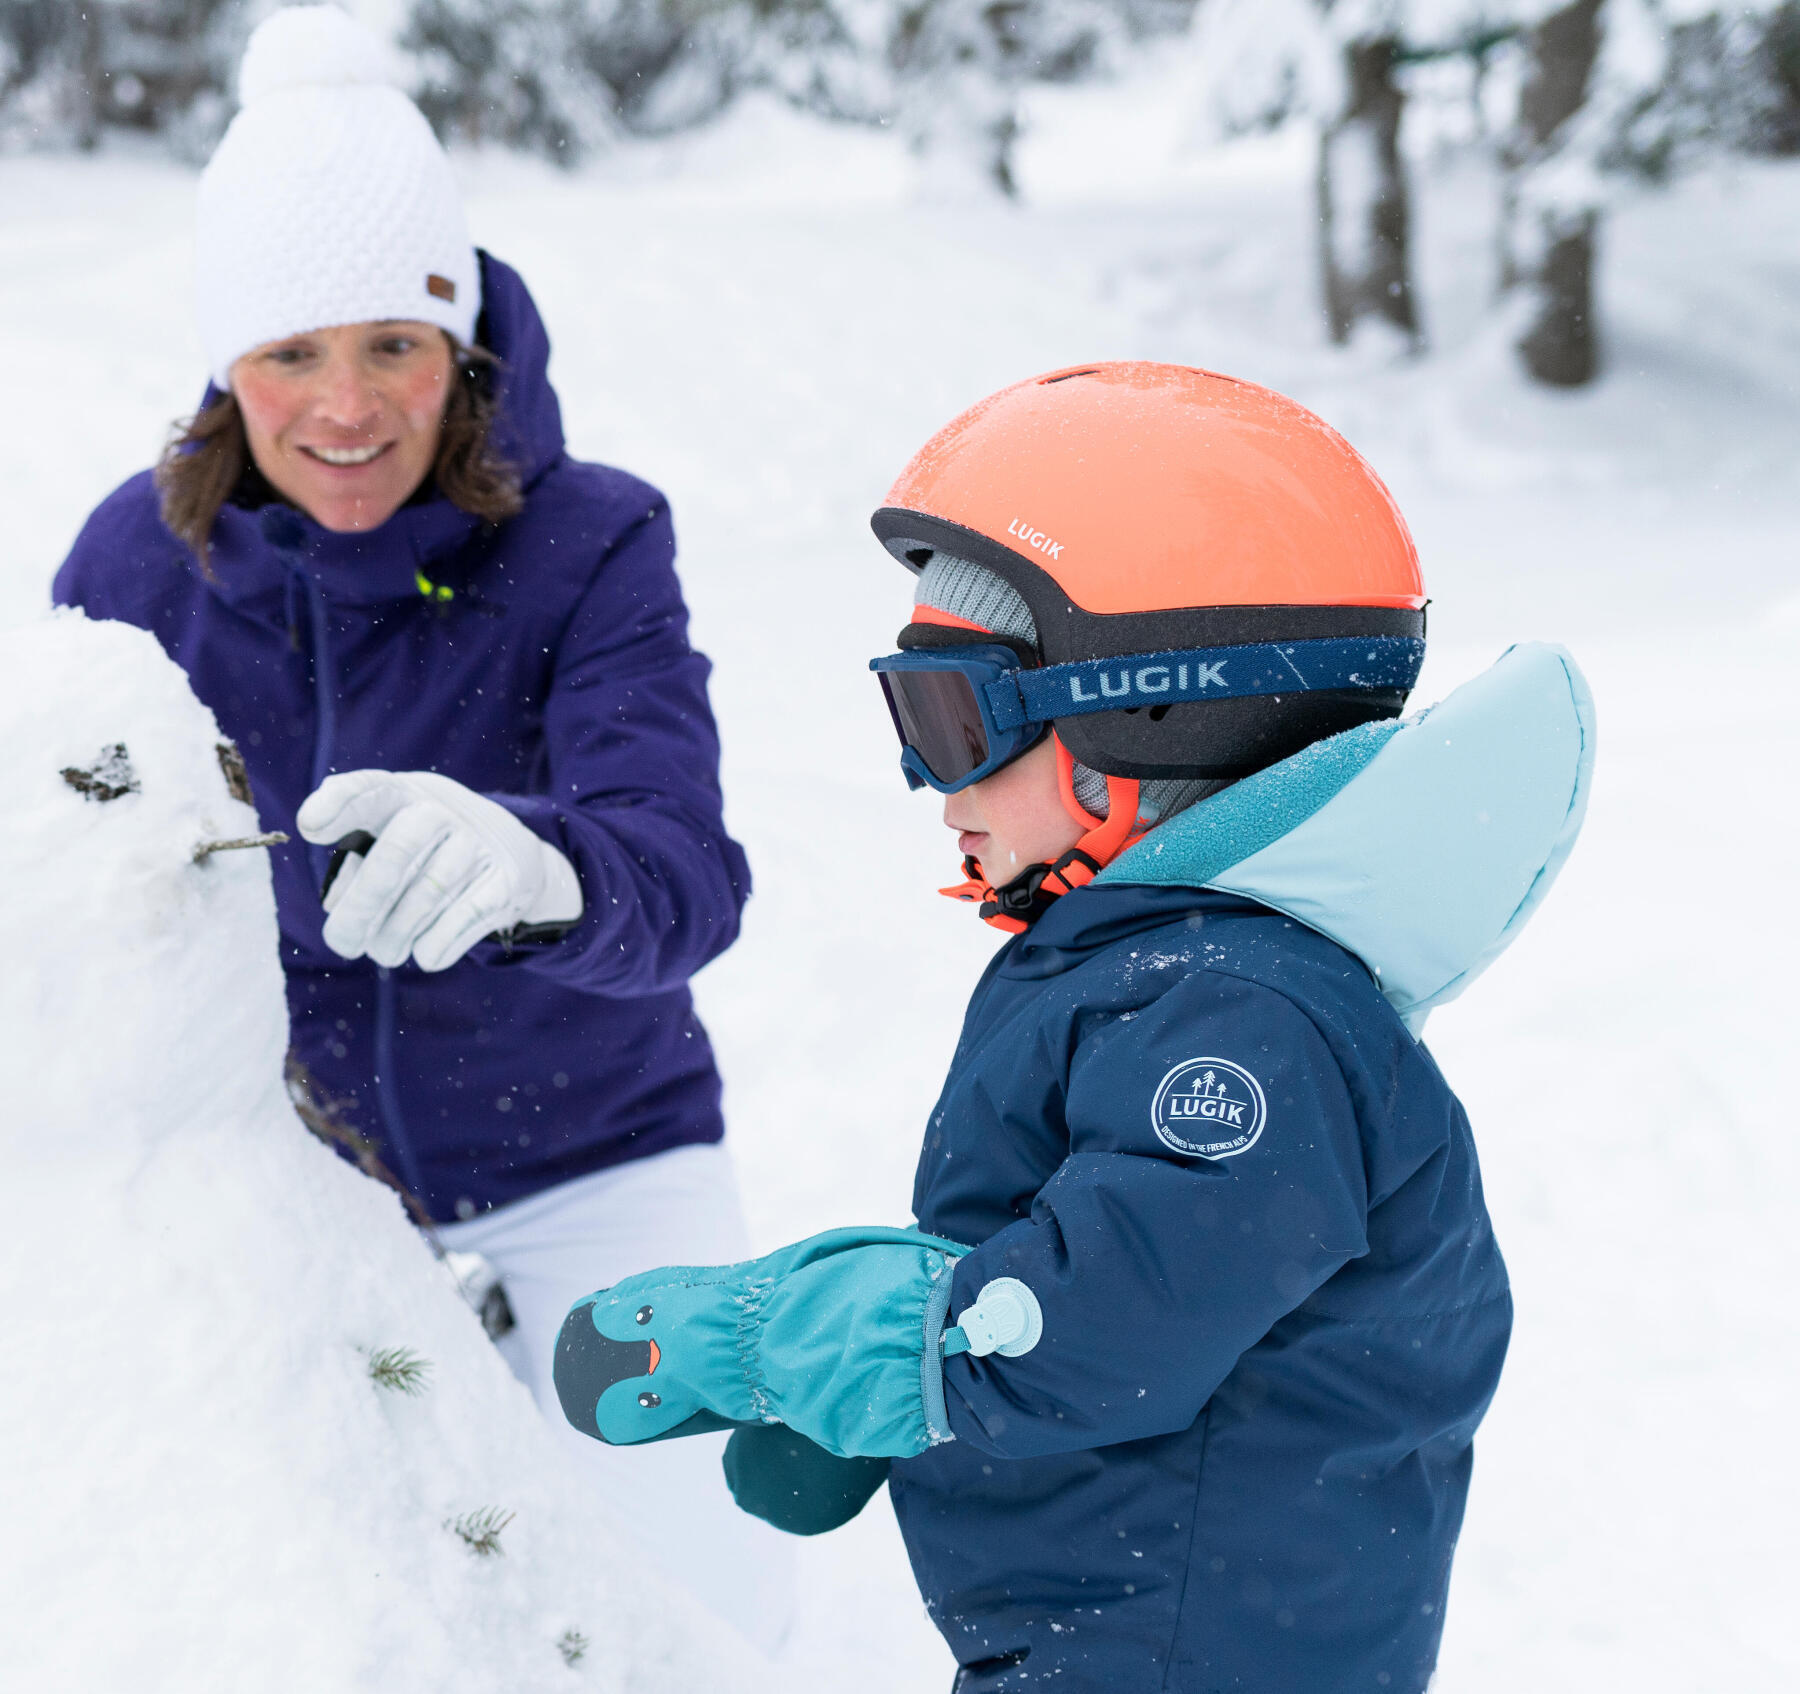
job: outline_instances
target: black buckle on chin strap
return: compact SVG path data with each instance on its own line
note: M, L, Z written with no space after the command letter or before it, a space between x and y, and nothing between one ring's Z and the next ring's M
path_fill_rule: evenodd
M992 890L992 899L981 904L979 915L984 919L999 916L1015 918L1029 924L1041 917L1058 898L1089 880L1103 868L1099 862L1079 848L1071 848L1052 863L1038 863L1030 866L1009 882ZM1070 881L1063 873L1075 866L1084 866L1089 874L1079 882Z

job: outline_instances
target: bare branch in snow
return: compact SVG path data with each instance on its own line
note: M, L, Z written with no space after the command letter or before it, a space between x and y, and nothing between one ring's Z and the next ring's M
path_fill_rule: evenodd
M218 852L275 846L286 843L290 838L286 833L277 831L254 836L201 842L196 845L193 854L194 863L202 863L214 853Z

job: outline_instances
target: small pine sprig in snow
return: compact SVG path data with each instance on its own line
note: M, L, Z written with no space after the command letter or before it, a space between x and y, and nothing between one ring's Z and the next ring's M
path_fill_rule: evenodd
M428 1387L432 1367L430 1361L405 1347L389 1347L369 1352L368 1357L368 1374L377 1386L411 1396L421 1395Z
M575 1666L586 1654L589 1644L588 1638L579 1630L572 1628L564 1632L556 1644L565 1664L571 1667Z
M511 1511L503 1513L496 1507L485 1507L465 1513L446 1522L445 1526L459 1536L473 1553L481 1557L492 1557L504 1554L500 1539L502 1532L515 1516Z

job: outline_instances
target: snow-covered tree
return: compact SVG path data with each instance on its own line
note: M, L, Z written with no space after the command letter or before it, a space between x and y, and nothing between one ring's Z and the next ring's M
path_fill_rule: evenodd
M1800 0L1787 0L1769 15L1752 51L1752 85L1751 121L1747 142L1750 150L1778 154L1800 154Z
M1479 74L1501 68L1518 91L1516 111L1487 137L1502 176L1499 292L1524 300L1520 355L1534 379L1561 386L1587 382L1599 367L1593 276L1605 207L1622 177L1661 178L1685 159L1730 146L1753 151L1800 151L1800 2L1752 0L1725 9L1706 0L1209 0L1195 26L1207 121L1227 133L1299 120L1318 127L1320 261L1327 326L1341 342L1363 316L1386 320L1418 346L1422 334L1410 274L1409 237L1412 219L1400 134L1414 66L1465 57Z
M1606 207L1620 179L1662 180L1684 163L1725 148L1753 149L1782 112L1783 27L1799 34L1792 5L1741 4L1728 10L1698 0L1569 0L1536 16L1519 37L1524 63L1517 117L1500 150L1508 178L1504 197L1501 287L1528 294L1527 326L1517 346L1529 372L1540 381L1568 387L1590 380L1600 364L1593 280ZM1788 68L1800 71L1800 53Z
M832 114L861 117L857 62L873 55L834 0L415 0L401 40L421 60L420 105L446 135L526 146L569 163L619 133L674 130L711 116L746 86L769 85Z
M1619 5L1608 20L1614 47L1612 75L1605 79L1605 98L1593 98L1604 34L1600 17L1605 0L1572 0L1538 20L1522 37L1525 62L1516 119L1500 150L1509 178L1503 199L1500 285L1503 290L1527 289L1532 297L1528 324L1517 348L1533 378L1555 386L1580 386L1595 375L1598 359L1593 290L1594 251L1604 194L1596 166L1596 141L1615 121L1607 108L1623 89L1642 76L1642 65L1622 65Z
M1410 197L1399 142L1406 95L1400 72L1410 47L1426 30L1453 30L1467 22L1454 0L1213 0L1199 15L1197 30L1212 119L1227 133L1300 119L1315 124L1319 137L1317 185L1322 294L1331 339L1343 343L1363 316L1386 321L1417 348L1422 337L1410 271Z
M1410 238L1412 210L1399 147L1400 121L1405 98L1396 75L1403 50L1399 37L1380 29L1342 42L1343 95L1322 128L1317 184L1323 291L1328 325L1333 341L1346 342L1357 319L1367 314L1392 324L1416 348L1422 338L1411 278Z
M570 160L619 131L666 132L709 117L746 88L768 88L827 117L902 125L919 151L972 166L974 175L1010 193L1019 91L1028 82L1069 80L1095 72L1120 40L1185 25L1194 0L414 0L402 42L422 59L421 104L445 132L524 145Z
M960 166L1008 196L1016 193L1012 149L1019 134L1018 98L1026 83L1073 81L1101 70L1124 41L1185 22L1186 7L1171 0L901 0L887 18L885 59L894 81L893 106L916 151L937 157L952 173Z
M207 152L228 119L231 77L249 30L269 6L243 0L0 0L0 136L34 145L92 147L106 127L151 131L170 137L179 152L196 157Z

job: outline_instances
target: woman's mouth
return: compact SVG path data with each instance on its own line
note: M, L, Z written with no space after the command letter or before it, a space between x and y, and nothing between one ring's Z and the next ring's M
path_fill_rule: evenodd
M355 468L368 464L392 447L392 441L361 447L333 447L302 445L300 451L317 461L336 468Z

